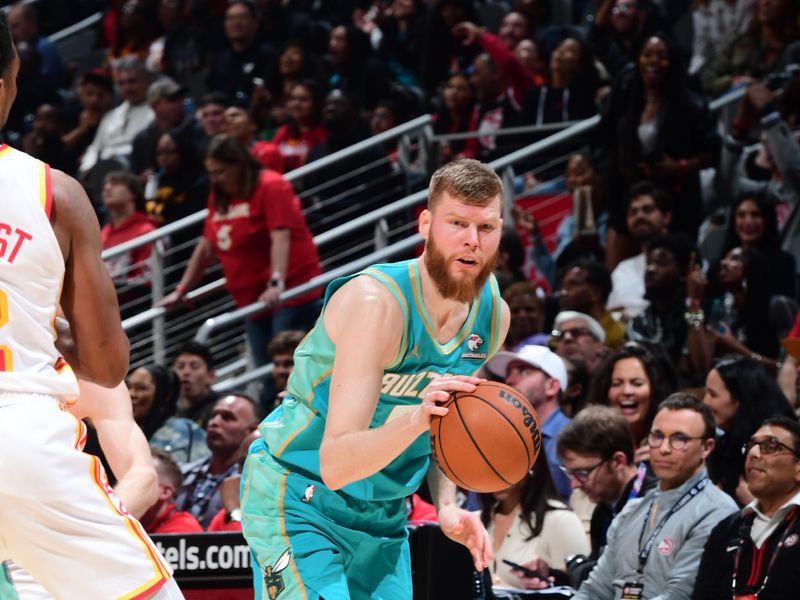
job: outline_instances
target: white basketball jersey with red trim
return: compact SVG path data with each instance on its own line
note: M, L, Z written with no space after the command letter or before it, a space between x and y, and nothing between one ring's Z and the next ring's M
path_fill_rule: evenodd
M50 170L48 165L28 155L0 144L0 392L13 392L47 394L70 400L78 395L77 381L69 368L60 360L55 345L56 336L54 324L65 269L63 257L49 218L52 205Z

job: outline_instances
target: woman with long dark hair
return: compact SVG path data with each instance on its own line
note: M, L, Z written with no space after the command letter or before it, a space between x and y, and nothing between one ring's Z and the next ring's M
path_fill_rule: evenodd
M610 406L618 410L627 420L638 449L636 453L637 461L646 460L649 456L647 438L660 403L676 389L676 379L674 371L666 355L657 346L641 342L627 342L618 350L606 358L596 372L592 380L588 396L588 403Z
M742 197L732 206L724 247L726 253L736 247L757 249L767 259L769 272L768 280L769 288L772 294L781 294L791 297L795 297L796 261L792 255L782 250L775 208L761 198Z
M338 89L351 96L359 99L362 108L371 110L378 101L389 96L391 77L389 70L375 55L368 35L353 24L335 26L330 35L328 63L329 69L329 88Z
M291 87L286 99L287 119L286 123L277 129L271 143L276 145L284 160L284 171L288 172L303 165L309 152L327 138L327 131L321 124L321 109L324 98L321 88L312 80L304 80L296 83Z
M287 42L281 50L268 73L266 85L272 100L271 118L278 125L285 123L288 116L288 105L291 92L294 86L303 81L313 81L315 85L320 86L324 80L324 74L322 64L315 54L303 42L296 40Z
M179 389L179 383L176 375L172 370L162 366L153 364L132 369L126 380L131 399L134 420L142 430L150 445L165 450L180 464L187 464L205 458L209 453L204 429L190 419L175 416Z
M730 250L712 271L712 289L706 312L709 330L716 341L716 355L735 354L754 358L774 368L779 348L777 335L769 320L769 308L772 295L770 289L770 265L766 257L756 249L736 247Z
M495 559L490 567L494 580L516 587L526 587L523 574L506 564L504 559L522 565L538 558L536 569L546 576L548 570L562 568L568 556L589 553L589 544L579 517L562 502L555 489L543 447L534 467L523 480L505 490L489 494L480 494L481 519L492 540Z
M203 209L206 203L208 191L208 180L201 159L198 155L196 146L189 137L175 130L171 130L162 134L158 139L155 150L156 163L159 169L155 191L155 196L145 198L146 214L161 225L166 225Z
M648 178L680 201L674 206L672 228L685 234L691 239L696 239L703 212L699 174L700 170L714 164L719 153L720 139L704 98L689 91L684 81L684 67L677 46L662 34L654 34L645 40L637 55L637 65L628 67L616 80L601 115L601 121L595 132L595 145L602 154L601 169L606 175L607 192L604 197L619 200L617 205L608 207L612 216L607 246L607 263L612 267L625 256L626 231L623 201L627 191L634 183Z
M796 419L787 399L781 391L775 379L764 365L749 358L736 357L723 359L708 374L705 385L706 391L703 402L710 407L721 435L717 435L717 443L707 461L710 478L741 505L747 504L752 499L743 483L744 456L740 450L767 417L782 416Z
M228 135L219 135L210 142L205 163L211 185L203 237L199 241L179 284L159 305L169 306L182 302L186 293L199 282L208 266L215 257L221 262L227 289L239 308L258 302L264 303L265 311L244 321L250 351L256 365L265 365L268 359L266 349L267 343L276 332L288 329L309 330L318 315L318 301L320 290L313 290L282 304L279 298L284 289L295 287L322 273L318 253L291 185L279 173L264 169L241 143Z
M533 87L528 91L523 104L523 122L527 125L534 125L583 119L593 116L597 111L595 95L600 85L600 78L594 65L592 51L581 34L570 31L552 52L550 58L546 84Z
M472 117L476 99L476 93L468 75L463 72L455 72L448 77L442 89L438 110L433 114L433 127L435 135L443 135L459 133L465 133L474 129ZM464 139L440 142L440 154L443 162L448 162L464 152L466 144Z

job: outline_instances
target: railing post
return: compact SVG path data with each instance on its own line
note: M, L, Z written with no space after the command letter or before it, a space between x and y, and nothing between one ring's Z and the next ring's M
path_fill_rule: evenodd
M515 193L514 188L514 179L515 175L513 167L509 165L502 171L503 193L503 220L507 227L513 224L512 208L514 204Z
M411 181L413 177L410 147L411 147L411 139L409 135L405 134L399 138L397 149L397 156L398 164L404 175L404 195L409 195L411 192Z
M152 247L152 251L149 260L150 265L152 305L154 305L164 297L165 284L164 275L164 244L160 242L155 242ZM165 312L154 317L152 321L152 340L153 356L155 364L164 364L166 360L165 325Z
M374 251L380 250L386 247L389 241L389 226L386 218L383 218L376 222L374 229Z

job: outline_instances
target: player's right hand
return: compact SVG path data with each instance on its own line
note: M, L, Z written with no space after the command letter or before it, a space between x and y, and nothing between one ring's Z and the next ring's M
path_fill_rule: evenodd
M454 392L471 392L476 389L476 385L485 379L472 376L454 375L434 378L422 394L422 404L412 414L412 421L428 429L430 425L431 416L444 416L449 412L444 404L448 402Z

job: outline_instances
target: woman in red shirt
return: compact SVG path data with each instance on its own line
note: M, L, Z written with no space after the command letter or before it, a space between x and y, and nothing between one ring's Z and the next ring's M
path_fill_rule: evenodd
M323 98L322 93L318 86L311 80L306 80L293 85L287 97L288 122L278 128L272 141L278 148L283 157L285 173L303 165L310 150L327 139L327 131L320 123L320 114Z
M316 247L291 185L278 173L262 168L244 145L224 133L211 139L205 162L211 184L208 206L209 211L202 234L178 286L159 305L168 306L181 302L188 291L199 282L211 261L216 258L221 262L227 288L238 308L262 301L268 310L245 321L249 347L255 364L259 366L268 362L266 347L274 333L287 329L310 329L318 315L321 290L316 289L282 304L278 298L284 289L293 288L322 273Z

